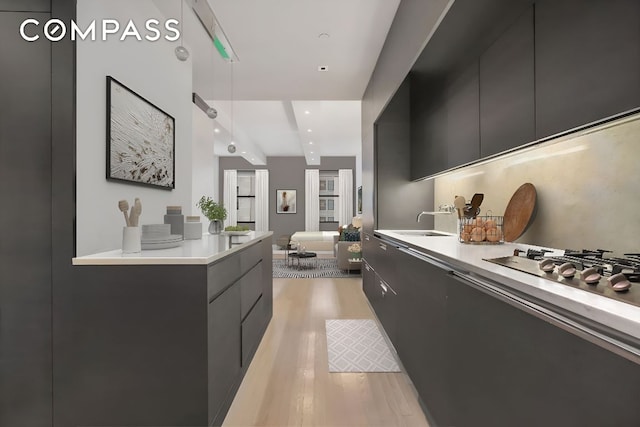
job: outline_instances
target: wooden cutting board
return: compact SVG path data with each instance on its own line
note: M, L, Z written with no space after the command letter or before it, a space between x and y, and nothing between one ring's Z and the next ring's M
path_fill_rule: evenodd
M517 189L511 198L506 208L504 215L503 229L504 235L504 240L508 242L512 242L519 238L526 230L534 218L536 203L536 190L533 184L529 183L525 183Z

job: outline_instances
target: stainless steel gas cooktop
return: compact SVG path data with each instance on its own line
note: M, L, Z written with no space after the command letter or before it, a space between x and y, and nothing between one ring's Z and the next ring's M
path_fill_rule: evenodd
M640 306L640 254L627 254L622 258L606 258L607 251L599 250L591 251L585 250L579 251L565 250L565 256L545 257L545 251L528 250L527 252L516 250L514 255L484 260L504 266L549 280L619 301Z

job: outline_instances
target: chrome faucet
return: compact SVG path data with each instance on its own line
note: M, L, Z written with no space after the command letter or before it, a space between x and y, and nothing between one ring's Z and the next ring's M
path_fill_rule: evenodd
M416 222L420 222L421 216L426 215L447 214L451 214L454 210L455 209L453 205L448 205L444 204L446 205L440 205L437 212L432 212L424 211L418 214Z

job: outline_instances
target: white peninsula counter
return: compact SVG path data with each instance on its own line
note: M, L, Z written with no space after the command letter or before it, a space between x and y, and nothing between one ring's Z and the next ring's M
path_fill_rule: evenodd
M263 232L253 231L246 235L204 234L202 239L192 240L184 240L180 246L168 249L148 250L143 250L139 253L125 254L120 249L73 258L73 265L197 265L208 264L239 251L253 243L272 236L273 231Z

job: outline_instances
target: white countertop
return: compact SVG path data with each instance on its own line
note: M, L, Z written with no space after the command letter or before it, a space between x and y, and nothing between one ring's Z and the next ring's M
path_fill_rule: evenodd
M204 234L202 239L192 240L184 240L180 246L168 249L150 250L143 250L139 253L129 254L123 254L121 249L73 258L72 265L206 265L242 249L248 244L271 236L274 232L251 232L245 236L232 236L232 245L228 235L218 235Z
M509 243L493 245L474 245L460 243L456 235L446 236L410 236L398 234L396 230L375 230L375 233L400 242L405 242L424 253L432 256L452 265L503 284L516 290L622 332L640 340L640 307L615 300L589 292L486 261L482 258L495 258L512 255L515 249L540 248L532 245Z

